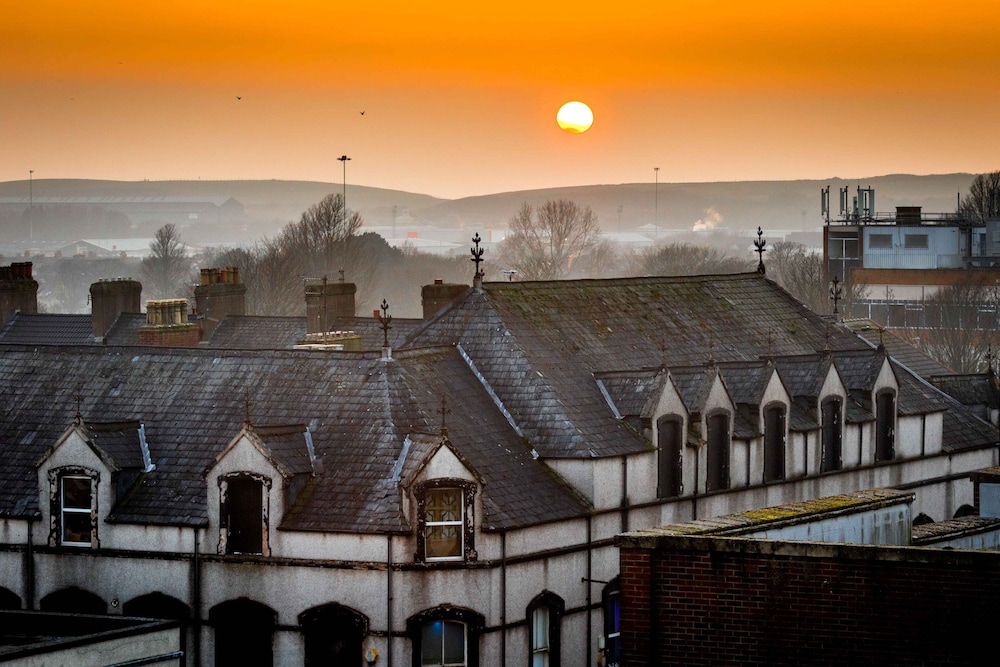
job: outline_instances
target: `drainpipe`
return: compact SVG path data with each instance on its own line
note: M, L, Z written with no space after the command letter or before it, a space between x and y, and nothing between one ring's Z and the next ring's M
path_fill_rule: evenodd
M622 455L622 477L621 500L620 504L621 508L621 532L627 532L629 529L629 512L628 489L628 477L627 456Z
M501 652L501 656L500 665L507 665L506 656L506 631L507 627L506 608L507 595L506 590L506 570L507 566L506 557L506 531L501 532Z
M33 540L33 522L29 519L27 522L27 541L25 554L24 575L24 583L25 605L25 610L34 610L35 606L35 580L34 563Z
M201 609L202 602L201 589L201 566L199 548L198 527L193 527L193 560L192 564L193 590L192 598L193 616L192 620L193 632L193 665L197 666L201 665L202 618Z
M591 590L592 586L592 517L588 514L586 528L587 552L587 590L586 597L587 619L586 660L584 664L589 667L591 665L592 635L592 594Z
M694 472L695 476L694 485L694 489L692 495L692 520L698 520L698 493L699 485L700 463L700 454L701 448L695 448L695 468Z
M392 654L393 641L392 632L393 608L392 564L392 536L390 533L387 537L387 599L386 603L387 615L387 627L386 664L390 667L393 665Z

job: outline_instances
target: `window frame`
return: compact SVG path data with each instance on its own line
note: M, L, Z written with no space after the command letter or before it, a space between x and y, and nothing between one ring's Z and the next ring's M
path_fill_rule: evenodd
M480 614L470 609L448 605L442 605L435 608L423 611L407 619L407 628L406 633L410 640L411 646L411 663L413 667L424 667L422 663L424 628L431 623L441 622L462 624L464 628L464 645L465 661L461 667L479 667L479 640L485 626L485 618ZM456 663L446 663L451 665Z
M477 553L475 549L475 505L477 486L474 482L453 478L437 478L416 485L414 489L416 512L416 546L415 561L429 564L470 562L477 560ZM461 492L462 517L460 521L428 522L426 516L428 495L432 492L454 488ZM461 526L461 553L457 555L427 557L427 537L429 528L442 525Z
M97 471L80 466L63 466L49 470L48 475L50 498L50 525L49 546L99 549L98 520L100 475ZM89 481L90 489L90 508L66 508L64 500L64 479L85 479ZM88 514L90 521L90 540L86 542L65 540L65 515L67 511L72 514Z
M270 493L272 483L269 477L247 471L238 471L225 474L218 478L219 492L219 540L218 551L219 555L238 556L270 556L269 534L270 536L269 515ZM261 498L260 519L261 541L261 548L260 552L231 551L231 513L233 508L229 498L229 483L234 480L245 481L250 481L260 484Z
M771 402L764 407L763 414L764 427L763 440L763 482L769 482L782 481L786 479L787 420L788 408L783 402Z
M873 233L868 236L869 241L868 245L869 249L893 249L893 234L881 234Z
M683 459L684 437L684 421L682 415L670 414L658 417L657 424L657 498L661 499L677 497L683 495ZM676 429L676 456L672 456L665 437L667 428ZM672 481L670 473L673 472Z
M843 470L843 399L839 396L831 396L824 399L820 405L821 443L821 472L830 472ZM827 418L830 405L834 408L832 412L834 419L833 424L828 424Z
M888 387L877 392L875 396L875 404L876 408L874 454L875 463L895 460L895 434L897 423L897 415L898 409L896 391ZM890 403L888 407L892 414L882 414L886 408L884 401L888 398Z
M904 234L904 248L910 250L925 250L929 249L929 234Z
M730 474L732 414L727 410L715 410L708 414L705 421L706 435L706 471L705 482L706 492L729 490L731 483ZM725 420L723 429L717 433L713 432L712 422L720 417Z
M526 620L528 628L528 644L527 663L529 667L534 667L534 658L540 651L535 642L536 637L535 628L535 614L543 609L547 611L547 643L544 650L547 655L546 667L561 667L561 626L562 618L565 612L565 603L563 599L550 591L546 590L534 598L526 608Z
M620 579L617 575L602 589L603 639L604 646L601 650L604 658L603 664L607 667L615 667L621 663L621 592Z

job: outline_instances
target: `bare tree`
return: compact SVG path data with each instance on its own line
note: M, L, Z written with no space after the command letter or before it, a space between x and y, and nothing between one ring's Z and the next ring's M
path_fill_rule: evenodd
M821 254L810 250L798 243L779 241L770 248L768 254L767 275L816 313L829 315L833 307L830 301L830 288L824 280L823 271L823 258Z
M752 260L729 256L724 252L711 248L684 243L674 243L660 248L650 248L642 253L639 260L639 272L648 275L700 275L743 272L752 270L753 264Z
M186 293L186 285L191 279L191 264L186 255L186 250L176 226L168 223L157 230L150 246L151 254L142 261L140 272L144 290L153 298L158 299L171 297Z
M519 273L518 278L528 280L552 280L564 278L570 273L576 260L593 249L599 233L597 218L590 207L582 207L568 199L549 200L537 209L525 202L509 223L510 233L503 243L501 251L505 262Z
M988 173L977 175L970 186L969 192L960 204L959 212L972 221L982 222L989 218L995 218L1000 217L1000 170Z
M997 295L994 286L989 284L985 277L970 272L962 282L942 288L925 301L924 308L927 327L921 330L918 345L933 358L958 373L973 373L985 369L984 361L987 346L995 343L993 333L997 327Z

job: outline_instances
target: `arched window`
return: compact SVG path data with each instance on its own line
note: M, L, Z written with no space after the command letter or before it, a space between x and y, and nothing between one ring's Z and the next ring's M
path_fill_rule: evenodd
M122 604L122 615L129 616L176 620L186 620L190 618L190 609L187 604L177 599L159 592L154 592L134 598Z
M54 612L99 615L107 614L107 604L102 598L91 592L75 587L68 587L49 594L41 599L39 607L41 611Z
M822 430L822 451L821 472L833 471L842 469L842 441L843 437L842 418L842 401L838 398L830 398L823 402L821 408Z
M786 409L784 405L778 404L773 404L765 409L764 414L764 482L783 480L785 477L785 443Z
M273 635L276 625L277 615L275 611L263 604L244 598L219 603L209 611L209 620L214 629L215 657L215 666L238 665L242 667L271 667L273 663Z
M407 621L407 632L413 645L412 667L479 667L479 639L484 626L484 616L467 609L444 606L416 614Z
M305 667L337 665L362 667L363 642L368 630L368 620L366 616L347 607L335 603L331 603L306 610L299 615L299 623L302 628L305 641Z
M564 601L556 594L546 591L535 598L528 606L526 616L529 626L529 656L528 664L532 667L558 667L561 663L561 622L565 607Z
M682 492L683 422L681 418L675 415L661 417L657 422L658 457L657 498L665 498L679 496Z
M6 588L0 587L0 610L21 610L21 598L15 593Z
M619 578L615 577L612 581L605 586L602 592L602 603L604 618L604 631L603 666L608 667L617 667L621 662L621 594Z
M729 414L725 412L718 412L707 417L707 465L706 486L708 491L729 489L729 455L730 439Z
M876 462L888 461L894 459L894 442L896 415L895 398L894 391L886 390L876 394L876 435L875 458Z

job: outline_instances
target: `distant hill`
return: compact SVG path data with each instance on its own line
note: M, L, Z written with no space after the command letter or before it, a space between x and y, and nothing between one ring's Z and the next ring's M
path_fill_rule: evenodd
M408 214L417 222L446 228L503 228L524 202L536 205L550 199L567 198L592 207L605 231L629 230L658 220L662 227L690 230L698 220L711 220L715 225L732 229L762 228L776 230L818 230L821 226L819 189L830 184L833 202L836 208L838 188L847 186L853 194L858 186L875 188L877 211L893 211L897 205L922 206L926 212L955 211L957 194L967 192L973 173L920 176L899 174L856 179L783 181L596 185L512 192L448 200L415 193L347 184L347 207L359 210L369 225L390 225L394 215ZM131 182L75 179L39 179L32 182L35 197L179 197L216 200L232 197L242 203L251 222L236 228L191 230L206 239L248 240L276 232L285 223L298 219L302 211L328 194L342 192L343 184L300 181L147 181ZM0 197L27 197L27 181L0 182Z

